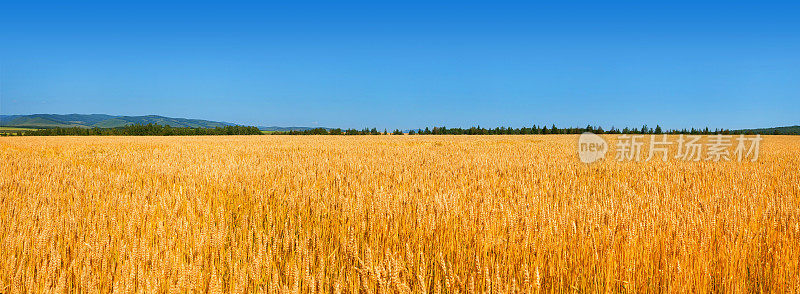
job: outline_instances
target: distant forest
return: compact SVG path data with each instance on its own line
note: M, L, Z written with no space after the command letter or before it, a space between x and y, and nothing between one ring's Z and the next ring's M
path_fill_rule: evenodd
M685 134L700 135L721 134L726 135L743 134L750 135L759 134L770 135L774 134L791 135L800 135L800 127L787 127L772 129L737 130L719 129L698 129L664 130L659 126L652 128L645 125L640 128L629 128L605 130L601 127L587 126L583 128L576 127L568 128L559 128L554 125L548 126L535 126L518 128L504 127L491 128L473 127L467 129L439 127L412 130L405 132L398 129L390 132L385 129L381 132L375 128L358 130L354 129L333 129L319 128L304 130L276 131L267 133L273 135L416 135L535 135L558 134L580 134L584 132L590 132L598 134ZM150 124L136 125L112 128L50 128L34 130L17 131L16 135L31 136L181 136L204 135L261 135L265 133L253 126L229 126L210 128L172 127L168 125ZM14 135L5 133L0 135Z
M262 133L257 127L251 126L229 126L210 128L172 127L168 125L150 124L132 125L122 127L110 128L81 128L77 127L67 128L52 128L24 131L19 133L20 135L31 136L181 136L204 135L261 135Z
M800 134L799 130L792 130L792 132L781 132L777 130L739 130L717 129L711 130L707 128L699 129L663 130L658 124L655 128L651 128L645 125L640 128L626 128L620 129L612 128L606 131L601 127L588 126L584 128L575 127L571 128L559 128L554 125L549 127L545 126L535 126L518 128L504 127L491 128L473 127L467 129L439 127L411 130L406 133L409 135L533 135L556 134L580 134L586 132L590 132L598 134L687 134L698 135L721 134L727 135L738 134L746 134L750 135L757 134ZM308 130L297 130L282 132L273 132L274 135L379 135L384 134L400 135L407 134L397 129L389 133L385 128L382 133L375 128L358 130L354 129L331 129L317 128Z

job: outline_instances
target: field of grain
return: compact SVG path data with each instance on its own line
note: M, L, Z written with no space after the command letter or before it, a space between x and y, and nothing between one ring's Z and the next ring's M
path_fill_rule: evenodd
M0 126L0 136L9 135L16 135L22 132L29 131L34 131L38 129L31 128L11 127Z
M237 136L199 137L0 137L0 293L80 292L210 293L463 293L614 292L797 292L800 282L800 137L765 136L757 162L688 162L680 161L616 162L611 158L587 165L577 161L577 136Z

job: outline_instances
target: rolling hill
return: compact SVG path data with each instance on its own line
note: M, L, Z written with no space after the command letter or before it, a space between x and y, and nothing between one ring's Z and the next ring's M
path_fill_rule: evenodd
M101 114L35 114L31 115L0 115L0 126L13 127L42 128L54 128L59 127L66 128L70 127L91 128L111 128L120 127L128 125L153 123L154 124L167 125L174 127L208 128L221 127L229 125L236 125L231 123L195 119L173 118L155 115L137 116L116 116Z

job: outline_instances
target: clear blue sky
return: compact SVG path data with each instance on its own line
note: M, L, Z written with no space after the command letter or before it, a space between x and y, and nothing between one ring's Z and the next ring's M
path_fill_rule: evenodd
M800 2L745 1L559 1L555 4L491 1L397 1L346 2L342 1L232 2L166 2L4 1L0 3L0 114L67 113L100 113L122 115L158 115L216 120L255 125L405 128L432 126L465 127L524 126L555 123L560 126L663 126L669 128L700 126L735 128L800 125Z

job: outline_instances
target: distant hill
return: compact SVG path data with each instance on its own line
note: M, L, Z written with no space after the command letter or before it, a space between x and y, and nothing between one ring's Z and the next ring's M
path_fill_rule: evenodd
M129 125L154 123L152 124L168 125L172 127L213 128L236 125L231 123L195 119L173 118L155 115L137 116L116 116L101 114L68 114L64 115L54 114L35 114L31 115L0 115L0 126L13 127L42 128L54 128L58 127L67 128L71 127L88 128L114 128Z
M749 132L761 134L769 134L792 135L800 135L800 126L787 126L783 127L764 128L756 129L749 129L737 130L737 132Z

